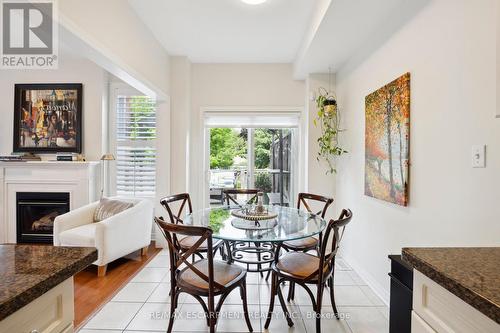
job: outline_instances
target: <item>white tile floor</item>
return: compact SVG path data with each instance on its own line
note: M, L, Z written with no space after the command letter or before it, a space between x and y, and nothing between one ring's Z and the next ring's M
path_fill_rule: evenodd
M90 319L80 333L165 332L168 325L168 317L170 302L168 295L169 291L168 259L167 252L163 250L123 288L117 293L115 297ZM388 331L388 309L376 295L342 259L338 258L336 263L335 290L335 299L342 317L341 321L334 319L329 297L324 297L322 332L376 333ZM288 328L277 299L275 303L275 316L268 331L263 329L269 302L270 284L255 273L247 273L249 311L252 316L252 325L255 332L315 332L315 321L311 316L313 312L309 298L305 292L297 285L295 300L288 304L294 318L294 327ZM182 293L179 302L179 315L174 324L173 332L207 332L206 321L195 317L203 311L196 299ZM242 308L240 298L236 289L226 300L222 309L223 316L218 323L217 332L247 332L247 328L242 316ZM282 292L287 292L286 286Z

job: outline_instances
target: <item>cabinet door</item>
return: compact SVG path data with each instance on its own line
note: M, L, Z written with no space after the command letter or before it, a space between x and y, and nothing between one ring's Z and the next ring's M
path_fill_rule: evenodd
M414 270L413 309L418 315L436 331L442 333L496 333L500 332L500 325L495 322L432 280L418 271Z
M436 331L429 326L424 320L413 311L412 310L411 328L411 332L414 333L436 333Z
M73 286L73 278L69 278L30 303L23 307L0 322L0 332L25 333L33 332L46 333L69 333L73 332L74 307Z

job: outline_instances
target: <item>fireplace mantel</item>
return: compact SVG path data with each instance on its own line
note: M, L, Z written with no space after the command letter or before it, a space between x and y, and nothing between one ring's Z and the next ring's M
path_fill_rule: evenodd
M25 162L0 162L0 243L16 243L16 192L68 192L70 195L70 210L75 209L97 200L99 195L100 173L100 163L92 161L88 162L37 161L29 161Z

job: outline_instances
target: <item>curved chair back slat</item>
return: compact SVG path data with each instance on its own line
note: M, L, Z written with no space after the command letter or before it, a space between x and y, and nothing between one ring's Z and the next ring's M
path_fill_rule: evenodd
M299 193L298 197L297 208L297 209L301 209L301 206L304 206L307 211L316 215L320 216L324 218L329 207L333 202L333 198L323 196L315 194L309 193ZM314 213L308 201L311 201L324 203L323 207L318 212Z
M188 193L181 193L162 198L159 203L167 210L171 223L175 224L184 223L181 217L189 213L193 212L190 196ZM179 208L174 213L174 205L178 204ZM183 211L186 210L186 213Z
M239 206L243 206L247 204L256 203L257 199L257 193L261 191L257 189L226 189L223 191L226 202L227 205L231 205L231 203L233 203ZM238 194L247 195L250 197L243 203L238 202L237 200L237 196Z

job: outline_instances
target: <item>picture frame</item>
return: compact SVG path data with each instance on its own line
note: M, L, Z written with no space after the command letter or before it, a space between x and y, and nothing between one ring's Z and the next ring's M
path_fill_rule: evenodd
M37 83L35 84L15 84L13 152L18 153L22 152L27 153L82 153L82 115L83 85L79 83L53 83L43 84Z

